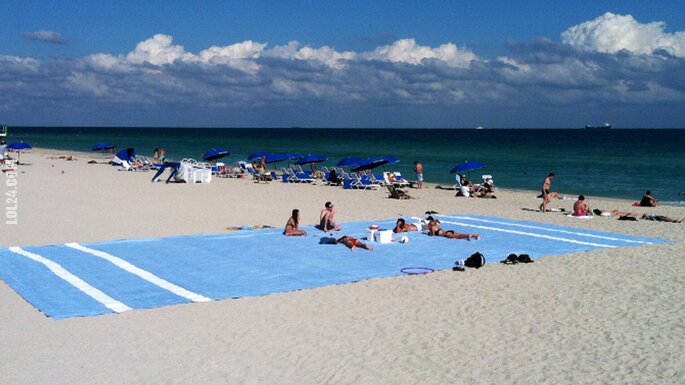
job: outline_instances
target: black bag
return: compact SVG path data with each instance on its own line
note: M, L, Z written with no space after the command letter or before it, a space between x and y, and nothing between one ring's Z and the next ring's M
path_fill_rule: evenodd
M486 258L480 252L476 252L469 257L464 261L464 266L478 269L479 268L483 266L486 262Z

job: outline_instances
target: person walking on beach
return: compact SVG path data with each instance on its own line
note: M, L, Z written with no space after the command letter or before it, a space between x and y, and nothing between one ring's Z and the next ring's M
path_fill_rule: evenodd
M554 172L550 172L547 177L544 181L541 190L542 190L542 194L543 201L540 207L541 212L545 213L547 210L547 205L553 197L558 197L558 194L550 191L551 187L551 183L555 176Z
M153 152L153 161L154 163L158 163L159 161L159 149L157 148L155 148Z
M162 147L159 152L159 159L160 163L164 163L165 159L165 157L166 153L164 148Z
M341 227L336 225L334 219L335 212L333 204L330 201L325 203L325 208L321 211L320 218L320 229L323 231L340 231Z
M421 189L423 186L423 166L420 162L416 161L414 162L415 166L416 178L417 182L416 183L417 189Z

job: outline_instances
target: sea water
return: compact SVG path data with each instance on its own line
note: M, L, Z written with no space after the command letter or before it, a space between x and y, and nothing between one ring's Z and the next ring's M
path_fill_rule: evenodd
M570 196L581 194L639 200L647 189L662 202L685 205L685 130L637 129L584 130L579 129L389 129L245 128L125 128L103 127L16 127L9 130L8 142L22 140L36 147L70 150L89 151L93 143L108 142L120 148L133 147L139 155L151 157L154 149L164 147L168 159L200 158L204 152L215 147L230 149L231 155L222 161L229 163L245 159L249 153L257 151L326 155L329 160L321 165L333 166L343 157L395 156L402 161L386 167L400 172L408 179L414 179L414 160L424 164L425 181L447 185L454 184L455 175L448 172L457 164L466 161L477 161L487 163L485 169L470 171L471 179L478 182L483 174L493 175L496 186L515 189L538 190L549 171L557 174L551 189ZM287 166L285 161L275 167Z

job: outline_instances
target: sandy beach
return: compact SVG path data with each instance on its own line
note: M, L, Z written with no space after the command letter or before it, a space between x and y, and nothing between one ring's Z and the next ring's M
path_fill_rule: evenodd
M66 152L37 149L22 155L17 179L18 225L0 225L0 247L4 247L225 232L228 226L255 225L283 226L293 208L300 208L302 224L315 224L324 201L336 202L338 222L422 215L427 209L447 214L464 213L503 217L672 240L666 244L612 249L545 257L530 265L505 266L496 262L506 256L488 256L488 265L481 269L463 272L441 271L421 276L400 276L308 290L55 321L37 311L4 282L0 283L0 375L2 384L438 384L683 384L685 375L685 224L642 221L630 222L607 218L576 220L557 213L541 213L524 210L540 205L535 192L498 190L496 199L454 198L454 192L427 187L408 191L416 200L388 200L386 190L360 191L323 186L275 183L256 184L246 179L216 179L205 185L150 183L151 172L123 172L105 164L87 164L92 155L72 152L79 160L48 159ZM631 207L632 201L598 198L587 192L587 203L594 208L685 217L685 207L665 206L649 209ZM550 206L571 209L574 200L556 200Z

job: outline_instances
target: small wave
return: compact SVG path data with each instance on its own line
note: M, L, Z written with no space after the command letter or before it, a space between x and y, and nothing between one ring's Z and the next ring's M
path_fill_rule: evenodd
M685 201L664 201L660 202L661 205L674 206L685 206Z

